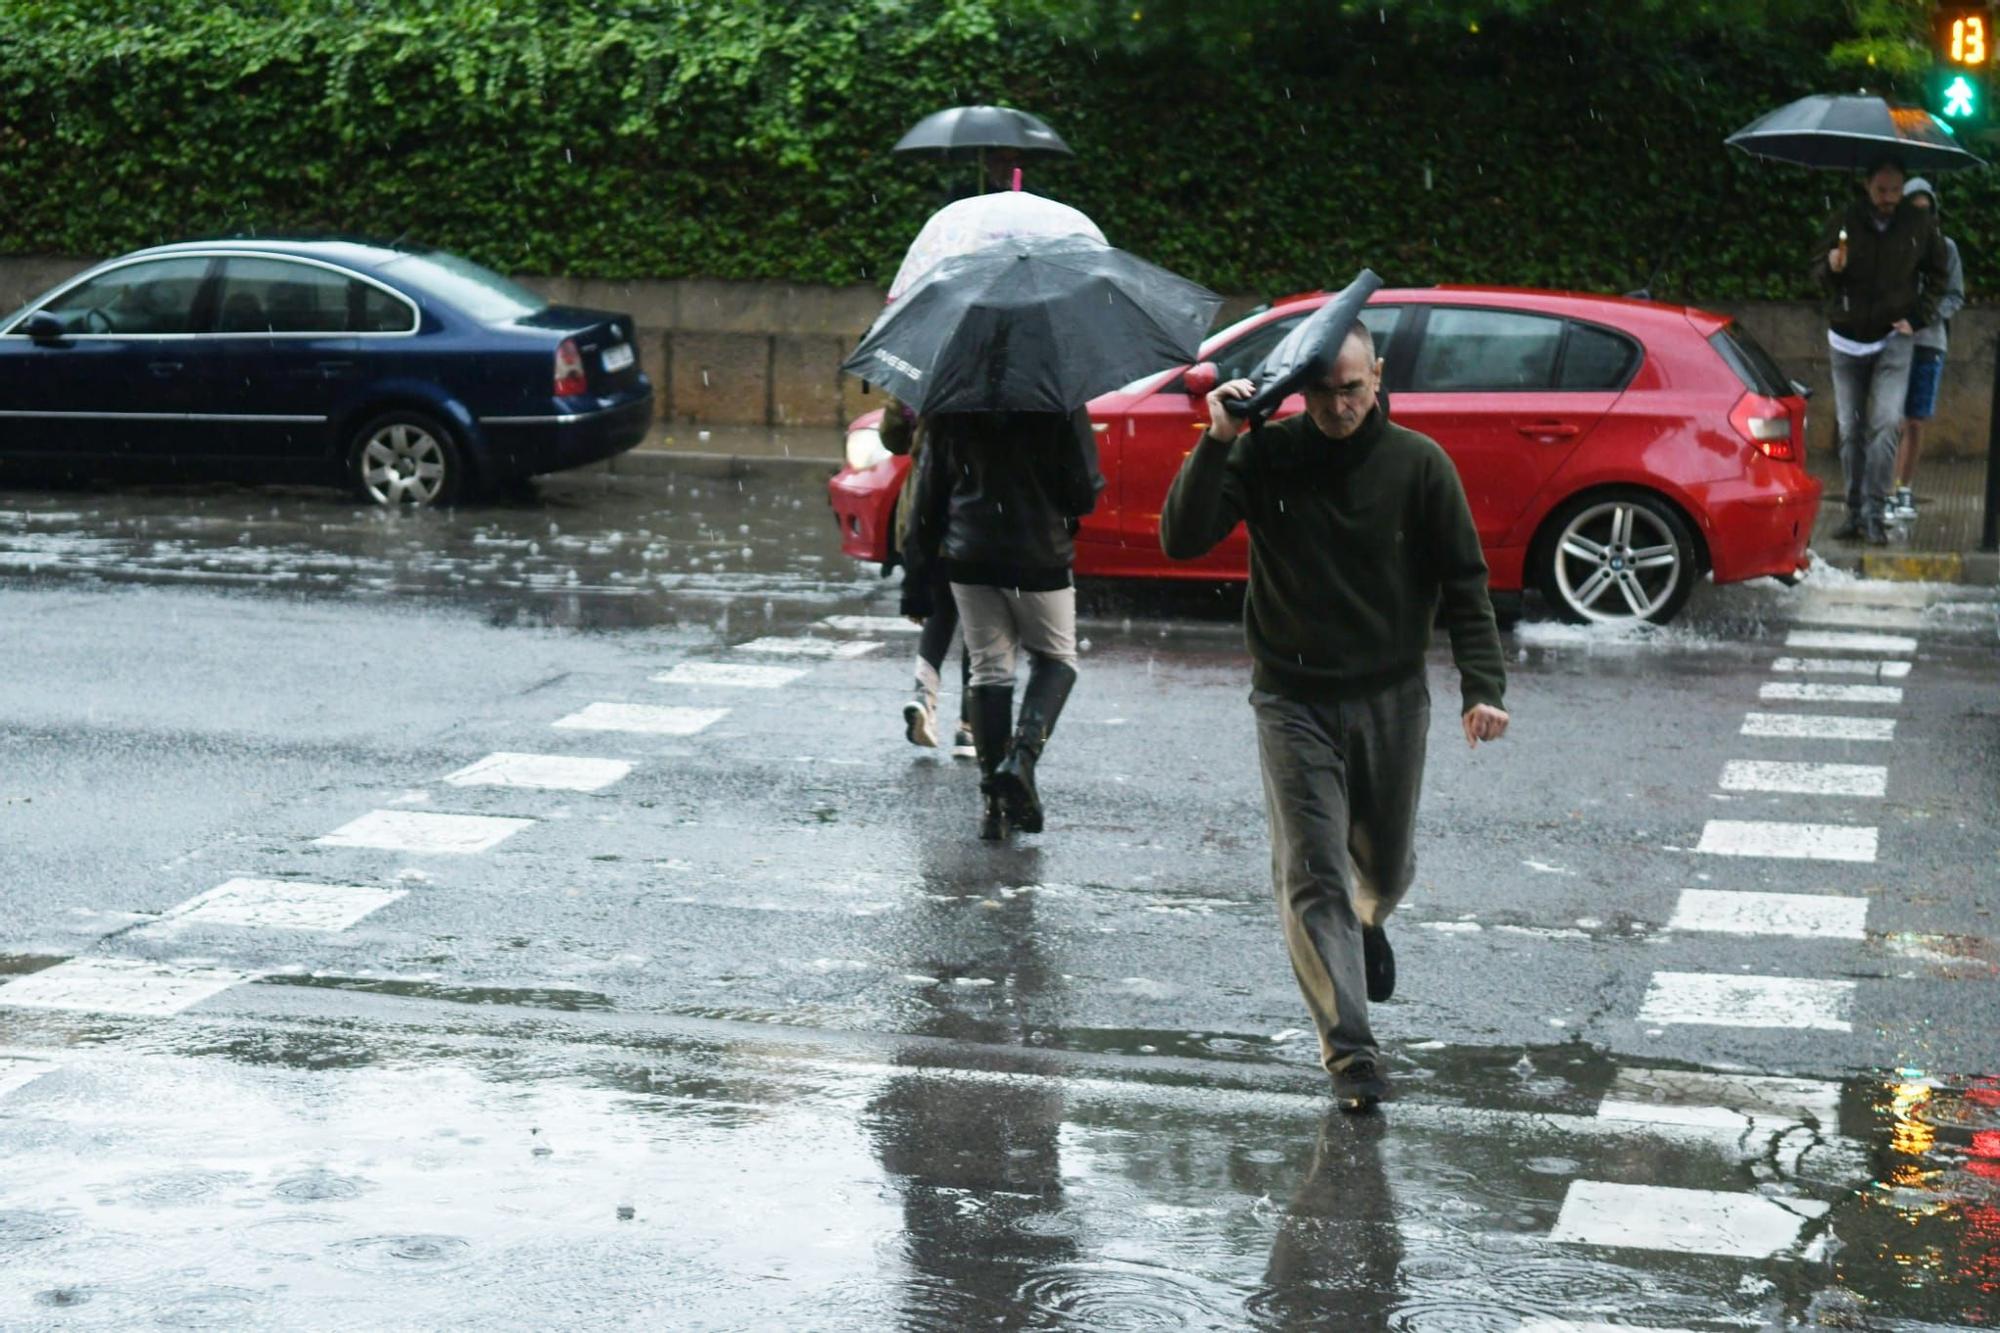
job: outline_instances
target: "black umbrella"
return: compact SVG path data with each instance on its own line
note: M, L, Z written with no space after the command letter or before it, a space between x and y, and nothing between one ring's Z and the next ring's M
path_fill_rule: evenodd
M888 307L841 368L889 391L918 412L973 411L1072 411L1097 395L1158 370L1191 362L1223 299L1209 290L1118 249L1079 236L1018 238L940 262L916 285Z
M1249 399L1225 400L1225 409L1233 416L1246 418L1254 429L1312 377L1320 376L1333 366L1351 328L1370 296L1384 285L1381 278L1365 267L1346 288L1299 324L1267 354L1249 376L1258 387Z
M1876 95L1812 95L1771 111L1725 139L1725 143L1760 158L1813 168L1858 171L1887 159L1897 160L1909 174L1926 174L1987 165L1983 160L1956 144L1949 126L1921 108L1892 105Z
M1024 155L1072 155L1069 146L1038 117L1011 108L979 105L950 108L928 115L903 135L891 150L898 153L921 154L959 160L987 149L1009 149Z

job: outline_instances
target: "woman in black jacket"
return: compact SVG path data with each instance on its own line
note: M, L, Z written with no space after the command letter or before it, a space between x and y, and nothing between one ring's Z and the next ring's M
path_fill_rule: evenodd
M1075 681L1075 599L1071 577L1076 521L1093 510L1103 482L1088 414L1080 408L1074 414L1017 412L936 414L925 421L928 442L914 481L901 608L907 616L928 616L931 566L938 561L947 575L971 660L972 723L984 799L979 835L988 841L1003 837L1009 825L1026 832L1041 832L1044 812L1035 781L1035 766ZM1015 655L1025 647L1032 662L1018 720L1013 716Z

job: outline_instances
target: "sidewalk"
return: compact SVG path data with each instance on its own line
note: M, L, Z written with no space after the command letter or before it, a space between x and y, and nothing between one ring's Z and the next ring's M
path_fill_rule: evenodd
M1891 544L1886 549L1832 540L1831 534L1845 520L1845 485L1837 457L1831 450L1809 453L1808 468L1826 486L1814 531L1814 554L1834 567L1853 570L1871 578L1988 584L2000 583L2000 556L1979 551L1984 502L1986 461L1983 457L1927 459L1920 464L1915 489L1919 511L1914 521L1890 525Z

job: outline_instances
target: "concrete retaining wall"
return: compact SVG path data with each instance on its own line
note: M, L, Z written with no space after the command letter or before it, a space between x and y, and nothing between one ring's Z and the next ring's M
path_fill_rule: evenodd
M635 281L523 277L522 282L555 301L624 311L636 321L643 366L658 388L662 419L720 426L839 426L883 399L837 368L881 309L882 293L874 287L829 287L702 280ZM1928 448L1939 456L1983 454L1986 447L1996 342L2000 337L2000 306L1964 310L1952 325L1953 347ZM1717 303L1710 307L1738 317L1789 373L1813 388L1809 433L1811 448L1831 448L1833 410L1824 325L1811 303ZM38 256L0 258L0 310L13 310L91 261ZM1227 322L1254 305L1256 297L1237 297L1226 303L1219 321Z

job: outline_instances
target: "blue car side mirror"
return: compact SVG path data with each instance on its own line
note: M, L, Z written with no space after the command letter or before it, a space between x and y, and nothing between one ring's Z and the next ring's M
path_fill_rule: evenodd
M22 330L35 342L59 341L64 338L66 331L62 321L54 315L45 311L38 311L29 315L22 326Z

